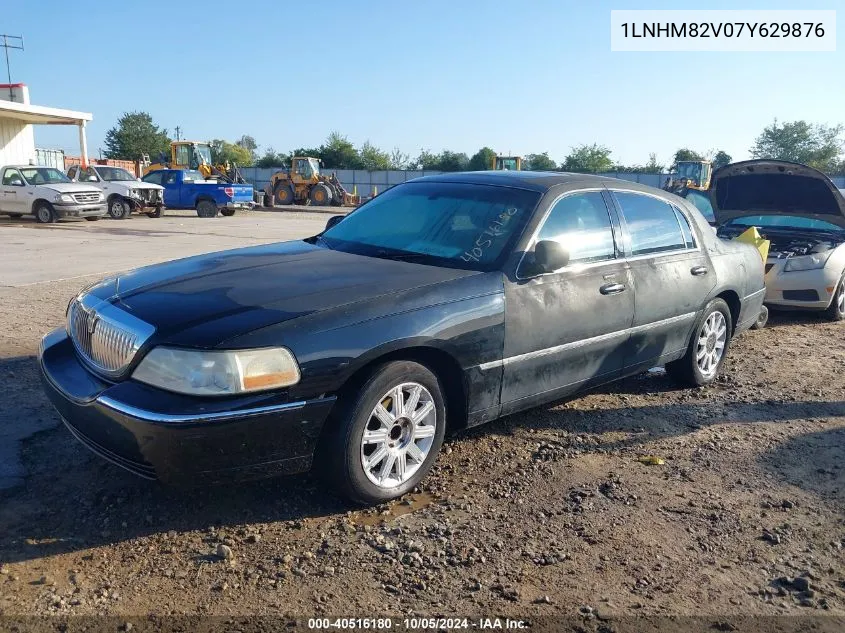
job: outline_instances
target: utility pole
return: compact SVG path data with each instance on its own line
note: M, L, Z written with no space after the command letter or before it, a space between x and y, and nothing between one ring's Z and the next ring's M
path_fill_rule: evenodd
M176 135L176 139L177 141L181 140L181 131L182 131L181 127L177 125L175 128Z
M9 49L24 50L24 41L22 36L15 36L3 34L0 34L2 38L2 44L0 44L5 50L5 58L7 69L7 75L9 87L9 98L11 102L14 99L13 90L11 86L12 81L11 80L9 56Z

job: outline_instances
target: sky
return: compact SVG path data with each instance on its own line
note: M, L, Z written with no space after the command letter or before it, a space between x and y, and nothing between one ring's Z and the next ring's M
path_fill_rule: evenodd
M358 146L366 140L388 151L396 147L415 158L421 149L461 151L471 155L484 145L507 154L547 153L560 163L573 146L593 142L611 147L616 163L644 164L652 151L665 165L679 146L701 151L724 149L737 161L745 158L758 133L775 119L831 124L845 123L845 47L839 34L836 52L772 53L610 52L610 9L740 9L734 1L699 2L574 0L325 0L297 2L275 0L183 2L148 0L144 2L83 3L71 12L59 1L38 4L55 10L29 10L26 2L10 5L0 19L0 32L25 37L25 51L10 51L12 81L29 84L32 103L91 112L95 116L88 128L89 154L97 156L107 131L125 111L145 111L172 135L178 125L184 138L234 140L247 133L261 146L279 151L319 146L331 131L338 131ZM36 127L36 146L61 148L78 156L78 135L75 127ZM791 9L795 2L746 0L743 9ZM802 9L845 9L843 1L809 2Z

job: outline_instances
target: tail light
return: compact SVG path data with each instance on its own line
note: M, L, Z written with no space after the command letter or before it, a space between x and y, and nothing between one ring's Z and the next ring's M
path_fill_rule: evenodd
M232 187L224 187L224 192L227 196L231 198L234 197L234 188Z

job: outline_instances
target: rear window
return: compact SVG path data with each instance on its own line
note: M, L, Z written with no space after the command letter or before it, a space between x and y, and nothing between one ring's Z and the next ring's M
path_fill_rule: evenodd
M685 249L687 243L673 207L661 199L648 195L626 192L612 192L625 218L630 236L632 255L645 255Z

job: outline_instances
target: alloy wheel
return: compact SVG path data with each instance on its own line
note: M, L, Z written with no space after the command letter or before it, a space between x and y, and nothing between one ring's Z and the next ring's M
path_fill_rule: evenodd
M710 378L715 374L724 353L727 337L727 325L724 315L716 309L706 319L699 332L696 351L696 362L699 370L705 378Z
M436 408L432 395L423 385L413 382L407 382L396 386L382 396L372 411L361 440L361 464L368 479L381 488L395 488L410 479L423 464L428 456L434 441L437 419Z

